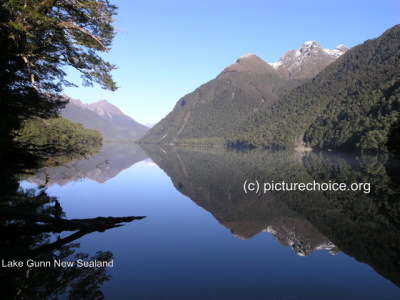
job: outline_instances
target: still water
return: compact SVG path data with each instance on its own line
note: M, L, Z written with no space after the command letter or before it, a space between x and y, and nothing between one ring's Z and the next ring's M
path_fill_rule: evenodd
M399 171L386 156L358 157L324 153L312 153L249 151L242 152L219 149L188 149L156 146L142 149L128 145L105 145L102 152L92 158L69 163L65 166L38 170L36 174L24 177L20 184L24 190L31 189L35 195L43 193L50 198L44 206L49 211L54 210L55 198L59 202L66 219L84 219L102 217L146 216L146 218L125 223L122 227L86 233L74 240L72 231L49 233L43 239L31 238L29 248L70 241L59 248L53 247L49 253L40 252L37 261L53 260L75 261L79 258L89 261L95 256L113 262L111 267L100 268L82 267L74 274L71 267L30 267L29 276L26 268L10 268L13 278L4 289L14 289L5 295L16 294L15 299L61 299L70 297L91 299L114 299L400 299L400 222ZM369 190L361 188L357 191L290 191L264 190L265 183L344 183L347 187L354 183L368 183ZM32 294L41 292L42 297L35 298Z

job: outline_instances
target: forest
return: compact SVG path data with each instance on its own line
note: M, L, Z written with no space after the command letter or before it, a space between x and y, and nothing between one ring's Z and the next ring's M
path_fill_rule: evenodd
M66 119L60 117L58 118L45 119L37 118L33 118L26 120L17 135L18 142L23 144L29 149L43 153L57 154L59 156L73 156L77 154L83 156L101 148L102 136L98 130L84 128L82 124L78 123L74 123Z
M389 133L399 116L400 106L400 24L384 32L381 37L368 41L349 50L312 79L283 96L268 109L230 132L228 136L229 145L243 145L267 148L293 148L303 142L314 149L326 149L363 152L387 152L386 142L394 145L394 141L388 141ZM392 134L391 139L396 137Z

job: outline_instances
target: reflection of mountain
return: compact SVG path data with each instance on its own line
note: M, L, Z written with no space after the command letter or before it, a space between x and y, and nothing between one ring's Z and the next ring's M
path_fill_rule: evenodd
M242 239L248 239L262 231L271 232L283 246L291 246L299 255L306 256L318 249L325 249L333 254L337 253L338 249L373 267L379 273L400 286L400 204L396 199L399 195L390 187L392 183L387 175L383 163L377 158L361 158L357 160L351 160L338 156L330 156L322 154L308 153L303 156L289 152L269 152L253 151L245 153L217 150L188 150L163 147L145 149L152 160L156 163L170 176L175 187L213 215L220 223L231 230L232 234ZM343 182L349 184L356 182L371 182L371 193L355 192L322 192L318 191L306 192L273 192L252 194L243 192L244 180L264 182L291 182L306 183L315 181L320 182Z
M306 249L302 255L308 255L316 249L321 249L321 245L328 244L333 245L306 220L290 208L275 194L250 193L245 194L243 190L243 181L251 178L253 172L259 171L259 177L253 179L268 178L268 168L263 169L263 164L251 159L253 153L239 154L234 152L222 153L206 153L177 150L163 147L162 151L153 152L153 149L146 149L151 157L171 178L176 188L181 192L191 198L194 202L208 211L224 226L230 230L233 235L241 239L248 239L259 233L268 229L274 228L274 232L279 232L278 236L274 235L282 245L293 247L297 251L302 245ZM294 167L300 163L294 159L291 163ZM285 160L286 152L280 159ZM285 228L285 233L279 228Z
M290 246L300 256L307 256L316 250L327 250L332 254L337 254L340 250L329 240L324 236L308 221L302 218L286 218L283 220L269 225L265 231L272 233L274 237L282 246L286 247Z
M148 157L139 147L129 144L104 144L101 152L90 159L75 160L64 165L57 167L48 168L47 171L49 173L50 179L47 186L50 186L55 184L62 186L72 181L77 181L84 178L98 182L103 183L119 174L123 170L128 168L138 162L147 159ZM44 185L46 180L44 171L34 176L29 177L27 180L40 185Z

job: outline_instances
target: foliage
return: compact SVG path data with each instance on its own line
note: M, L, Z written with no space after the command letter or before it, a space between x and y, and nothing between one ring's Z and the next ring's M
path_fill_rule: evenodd
M89 85L93 82L97 82L106 89L115 90L116 86L109 73L115 66L103 60L96 52L101 51L107 51L115 34L112 24L112 16L116 14L116 7L103 0L96 1L92 0L75 1L17 0L2 0L0 9L1 21L0 25L1 39L1 64L7 67L1 71L12 75L11 71L17 71L17 76L40 90L59 92L63 84L70 85L65 79L64 66L71 66L80 71L85 84Z
M400 115L395 122L391 125L386 145L389 151L393 151L393 154L398 157L400 156Z
M44 147L48 152L60 155L66 155L73 156L77 154L84 155L93 150L90 148L99 148L101 145L102 137L99 131L92 129L86 129L79 123L74 123L66 119L60 117L45 120L37 118L32 118L24 122L22 129L18 132L18 142L20 143L32 151L44 151Z
M250 145L258 147L277 148L294 147L304 140L309 146L319 149L337 149L354 150L363 152L374 151L384 151L386 139L390 126L395 120L397 113L400 109L400 24L387 31L380 37L353 48L327 67L311 80L293 90L253 119L242 124L240 130L229 134L229 145Z

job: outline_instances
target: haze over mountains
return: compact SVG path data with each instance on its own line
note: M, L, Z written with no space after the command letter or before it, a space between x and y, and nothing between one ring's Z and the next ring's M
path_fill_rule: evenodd
M102 133L104 140L136 140L143 136L149 129L149 128L137 122L130 117L126 115L117 107L105 100L103 100L89 104L84 104L79 100L74 99L64 96L69 99L69 103L67 104L66 108L61 111L61 116L74 122L81 123L87 128L96 129Z
M290 50L276 63L268 64L254 54L248 54L239 58L237 62L226 68L215 78L179 100L171 113L155 126L140 141L144 143L222 145L272 148L293 148L300 145L305 145L320 149L341 149L355 151L386 151L386 143L390 128L397 118L400 107L399 99L400 89L399 60L400 24L384 32L382 36L364 43L349 50L342 45L333 50L323 48L316 42L307 42L298 50Z

